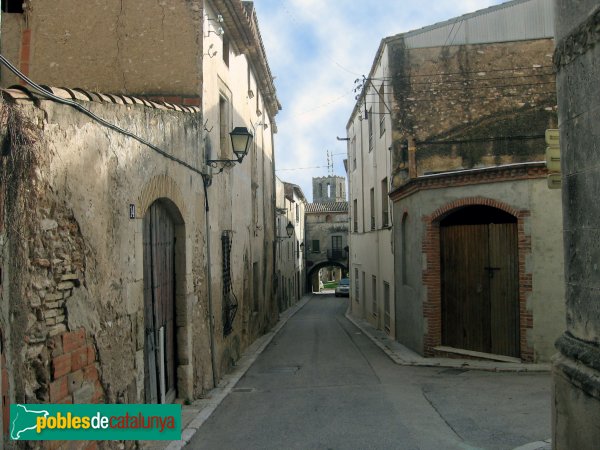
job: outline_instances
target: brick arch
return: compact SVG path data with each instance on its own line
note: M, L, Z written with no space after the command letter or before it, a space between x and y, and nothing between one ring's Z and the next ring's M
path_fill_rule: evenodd
M164 198L169 199L176 206L179 214L174 214L174 219L181 221L187 216L186 204L183 199L183 196L179 187L175 181L169 175L158 175L148 181L143 188L138 198L138 202L136 214L136 218L143 218L149 208L157 199ZM177 217L180 213L181 217Z
M438 222L459 208L469 206L487 206L499 209L515 217L518 217L520 211L511 206L506 203L493 199L485 197L468 197L453 201L439 208L430 215L431 220Z
M426 259L425 267L422 272L422 282L427 291L423 304L424 331L423 351L426 356L435 356L435 347L442 345L441 276L440 245L440 221L458 208L469 206L488 206L496 208L511 214L517 219L519 295L520 346L521 360L528 362L533 361L533 349L527 340L533 329L533 317L531 312L527 307L527 300L532 290L532 273L526 270L526 258L531 255L531 236L526 231L525 222L530 215L530 211L517 209L501 201L485 197L465 197L448 203L437 209L431 215L421 217L425 227L422 243L422 252Z

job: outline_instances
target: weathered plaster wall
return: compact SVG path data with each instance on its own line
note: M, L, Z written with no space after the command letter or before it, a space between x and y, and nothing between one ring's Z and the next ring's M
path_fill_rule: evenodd
M11 333L10 362L15 383L11 400L22 402L71 401L144 402L144 317L142 224L146 210L156 199L170 199L183 218L185 258L177 262L179 268L176 307L178 366L178 397L186 399L196 398L212 385L206 297L206 265L202 179L198 174L159 155L146 146L102 126L69 107L42 100L38 107L27 101L16 106L30 124L35 144L44 157L36 167L30 167L32 184L27 189L35 194L32 209L25 214L26 225L8 234L10 271L10 309L3 311L2 329ZM159 110L137 105L115 105L88 102L85 106L111 122L134 132L192 166L199 167L202 156L200 141L201 118L199 114ZM84 383L98 372L100 383L91 382L92 389ZM129 219L129 207L133 204L137 209L135 219Z
M201 67L202 57L203 2L198 0L167 2L148 0L131 2L96 0L86 2L27 0L25 14L3 14L2 29L2 51L8 57L36 82L53 86L79 87L94 91L135 95L158 95L199 97L202 79ZM2 68L2 87L17 84L17 79ZM28 46L28 51L14 52Z
M598 426L600 406L600 271L598 263L600 256L600 228L598 224L600 209L598 198L600 174L598 113L600 106L598 83L600 76L600 9L596 0L556 0L557 16L557 47L554 57L557 78L563 194L566 295L566 331L556 343L560 353L554 361L553 374L553 445L555 449L595 448L600 440L600 430Z
M393 169L395 187L404 182L407 176L408 156L403 147L405 140L412 136L417 144L417 174L538 160L543 160L544 129L556 127L556 98L552 65L553 40L549 39L486 44L406 49L401 38L389 43L390 70L392 75L394 127L393 146ZM522 139L521 136L539 136L535 139ZM446 145L439 141L455 141ZM498 139L511 136L516 139Z
M368 319L374 325L394 336L395 332L394 315L394 277L393 272L394 250L391 234L391 227L395 222L390 201L382 187L385 184L389 193L391 166L390 148L393 137L392 117L389 111L392 104L392 88L388 79L392 75L388 47L384 46L373 65L370 76L372 80L364 86L367 102L355 111L347 127L347 135L349 139L349 203L351 211L350 256L351 274L356 285L356 269L359 269L359 285L358 302L355 287L351 289L352 305L352 314ZM385 309L384 300L384 282L389 283L390 295L390 323L386 325L383 317ZM372 279L374 275L377 281L377 301L374 309L372 298ZM387 205L387 223L384 222L384 205ZM372 134L369 137L369 122L371 122ZM370 196L370 189L373 189L373 203ZM371 210L374 214L374 224L371 220ZM364 287L362 283L363 271L365 279Z
M206 126L204 144L210 159L234 159L228 134L234 127L245 126L254 136L253 143L243 162L219 172L220 168L213 169L212 183L208 190L210 209L210 225L211 285L215 314L215 328L219 375L231 368L243 350L259 336L265 333L275 322L278 316L278 307L274 292L274 248L275 206L274 151L272 135L275 131L274 120L269 114L261 84L254 67L250 64L248 55L241 53L233 36L233 30L224 24L225 34L221 36L214 32L218 26L212 21L204 23L208 30L203 41L204 53L217 52L213 58L204 58L203 75L202 104ZM223 323L222 266L221 234L228 229L232 232L231 272L233 292L239 303L232 334L223 337ZM205 13L212 20L225 11L218 11L210 2L206 2ZM224 117L225 144L221 146L221 98L225 101Z
M396 335L399 342L420 353L424 352L424 337L428 329L428 320L435 320L424 308L428 293L424 281L424 274L434 261L429 261L423 250L423 242L426 237L427 225L424 219L438 209L457 200L476 197L491 199L509 205L517 211L523 210L531 212L529 216L524 218L524 234L531 239L531 252L525 261L525 272L531 274L531 291L526 298L526 311L533 316L533 327L525 338L533 353L534 360L538 362L549 361L554 352L553 344L560 333L564 319L562 262L563 252L560 239L562 215L558 205L557 193L548 189L544 178L510 181L462 186L448 186L441 189L423 189L394 202L394 215L401 218L407 213L406 250L402 248L401 226L394 229L395 251L396 303ZM405 283L401 282L402 266L403 259L408 262ZM402 251L407 251L406 257L402 258Z

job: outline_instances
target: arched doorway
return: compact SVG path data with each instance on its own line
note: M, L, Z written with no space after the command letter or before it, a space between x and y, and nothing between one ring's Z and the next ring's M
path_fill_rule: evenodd
M475 205L457 209L440 221L440 240L442 311L442 344L451 347L515 357L520 357L520 340L517 218L499 209L482 205Z
M143 222L144 298L145 343L144 349L145 359L144 375L145 379L145 399L147 403L172 403L177 395L177 358L176 321L176 297L184 282L184 249L185 235L183 221L177 208L169 199L158 199L147 209Z

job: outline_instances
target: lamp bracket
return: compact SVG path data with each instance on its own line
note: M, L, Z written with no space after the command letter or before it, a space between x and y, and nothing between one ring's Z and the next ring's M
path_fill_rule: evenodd
M218 160L207 160L206 162L209 166L214 168L218 168L220 163L223 167L232 167L237 163L241 163L241 159L226 160L220 159L216 159Z

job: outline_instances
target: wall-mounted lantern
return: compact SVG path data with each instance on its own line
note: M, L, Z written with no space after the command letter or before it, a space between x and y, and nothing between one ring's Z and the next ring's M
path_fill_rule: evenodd
M232 148L237 159L227 160L219 159L211 160L207 160L206 164L214 168L218 167L218 164L222 164L225 167L232 167L236 162L241 163L243 159L247 154L253 138L252 132L251 134L246 127L235 127L232 132L229 133L231 138Z
M285 236L277 236L275 237L279 240L282 240L287 238L291 238L294 232L294 225L293 225L290 220L286 226L286 229L287 237Z

